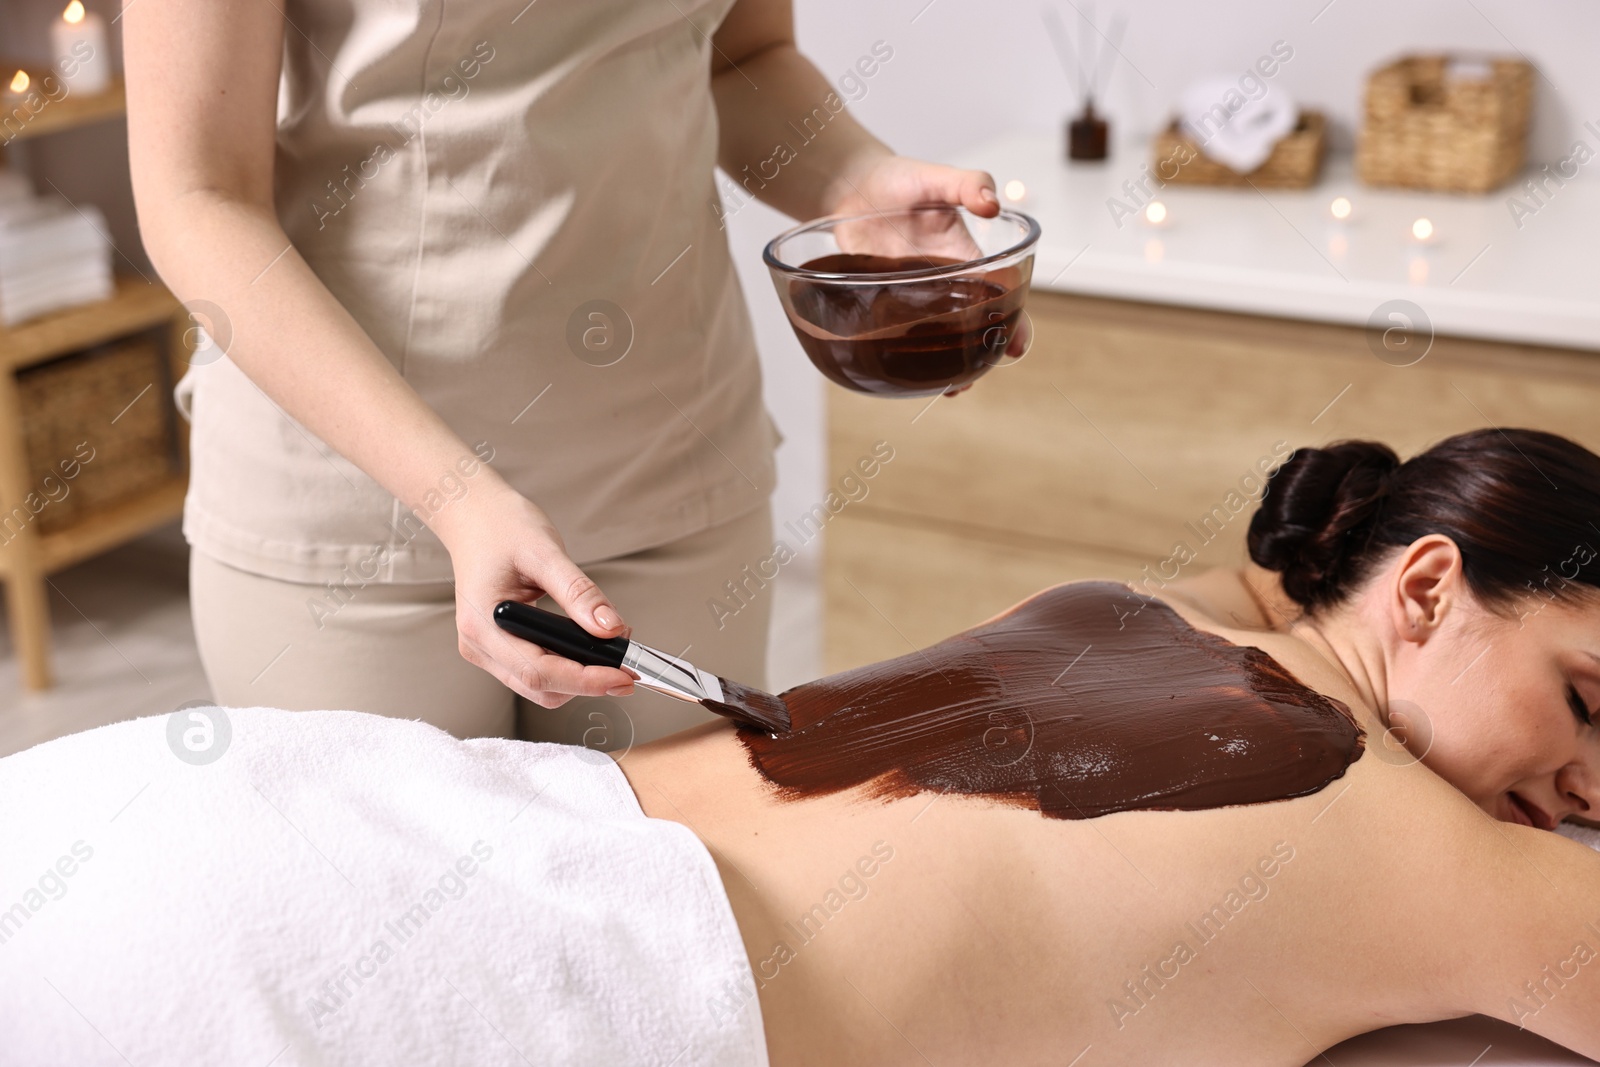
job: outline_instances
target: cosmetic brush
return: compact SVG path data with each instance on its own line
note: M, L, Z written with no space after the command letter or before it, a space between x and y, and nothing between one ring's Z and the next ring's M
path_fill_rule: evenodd
M494 621L506 632L535 644L548 652L585 664L619 668L635 677L637 684L679 699L695 702L738 723L772 733L788 733L792 727L789 711L781 698L701 670L686 660L624 637L605 639L593 636L569 617L513 601L502 601L493 612Z

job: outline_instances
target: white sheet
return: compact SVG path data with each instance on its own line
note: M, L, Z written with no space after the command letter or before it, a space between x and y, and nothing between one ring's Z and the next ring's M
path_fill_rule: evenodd
M460 742L429 726L342 712L226 711L231 739L212 708L209 748L203 720L145 718L59 739L0 761L0 1060L12 1065L376 1064L767 1064L758 1000L728 1011L728 989L753 989L753 977L716 867L700 840L679 824L644 818L624 777L609 758L580 749L492 740Z
M295 713L230 709L214 721L208 749L203 722L154 716L60 739L0 761L0 1060L17 1065L257 1063L277 1066L354 1063L757 1064L768 1062L752 977L716 868L700 842L681 825L645 818L612 760L577 749L489 740L459 742L431 727L340 712ZM1507 1025L1478 1017L1364 1034L1311 1061L1341 1067L1554 1067L1591 1062ZM1600 849L1600 832L1565 825L1561 832Z

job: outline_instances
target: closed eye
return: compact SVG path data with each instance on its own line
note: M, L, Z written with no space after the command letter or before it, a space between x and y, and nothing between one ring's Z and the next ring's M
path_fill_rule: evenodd
M1575 686L1569 686L1568 695L1570 705L1579 722L1587 726L1593 725L1593 719L1591 713L1580 694Z

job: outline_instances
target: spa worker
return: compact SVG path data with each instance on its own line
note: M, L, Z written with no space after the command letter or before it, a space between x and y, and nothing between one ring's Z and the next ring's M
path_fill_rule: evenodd
M543 709L632 692L623 671L577 665L501 633L489 617L498 600L547 598L594 634L687 644L698 667L762 686L769 601L761 596L717 629L706 602L774 546L768 506L778 435L763 405L753 332L727 246L723 215L753 196L798 219L940 201L990 217L999 210L991 175L896 157L843 109L894 54L888 42L874 43L835 85L796 50L788 0L510 0L464 4L367 0L140 0L124 17L131 169L142 237L154 265L209 337L177 389L192 426L192 473L185 511L195 632L214 700L224 704L353 709L428 720L460 736L513 734L519 697ZM642 741L703 720L701 708L640 691L620 726L604 714L543 713L522 703L525 736L576 741L613 726ZM729 175L722 207L713 170L719 163Z

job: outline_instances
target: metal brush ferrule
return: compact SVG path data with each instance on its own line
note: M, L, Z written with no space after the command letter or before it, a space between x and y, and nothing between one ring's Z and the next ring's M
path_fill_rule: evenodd
M696 668L687 661L642 644L630 641L620 667L638 676L639 684L673 697L696 703L704 699L722 702L723 692L719 679L714 675Z

